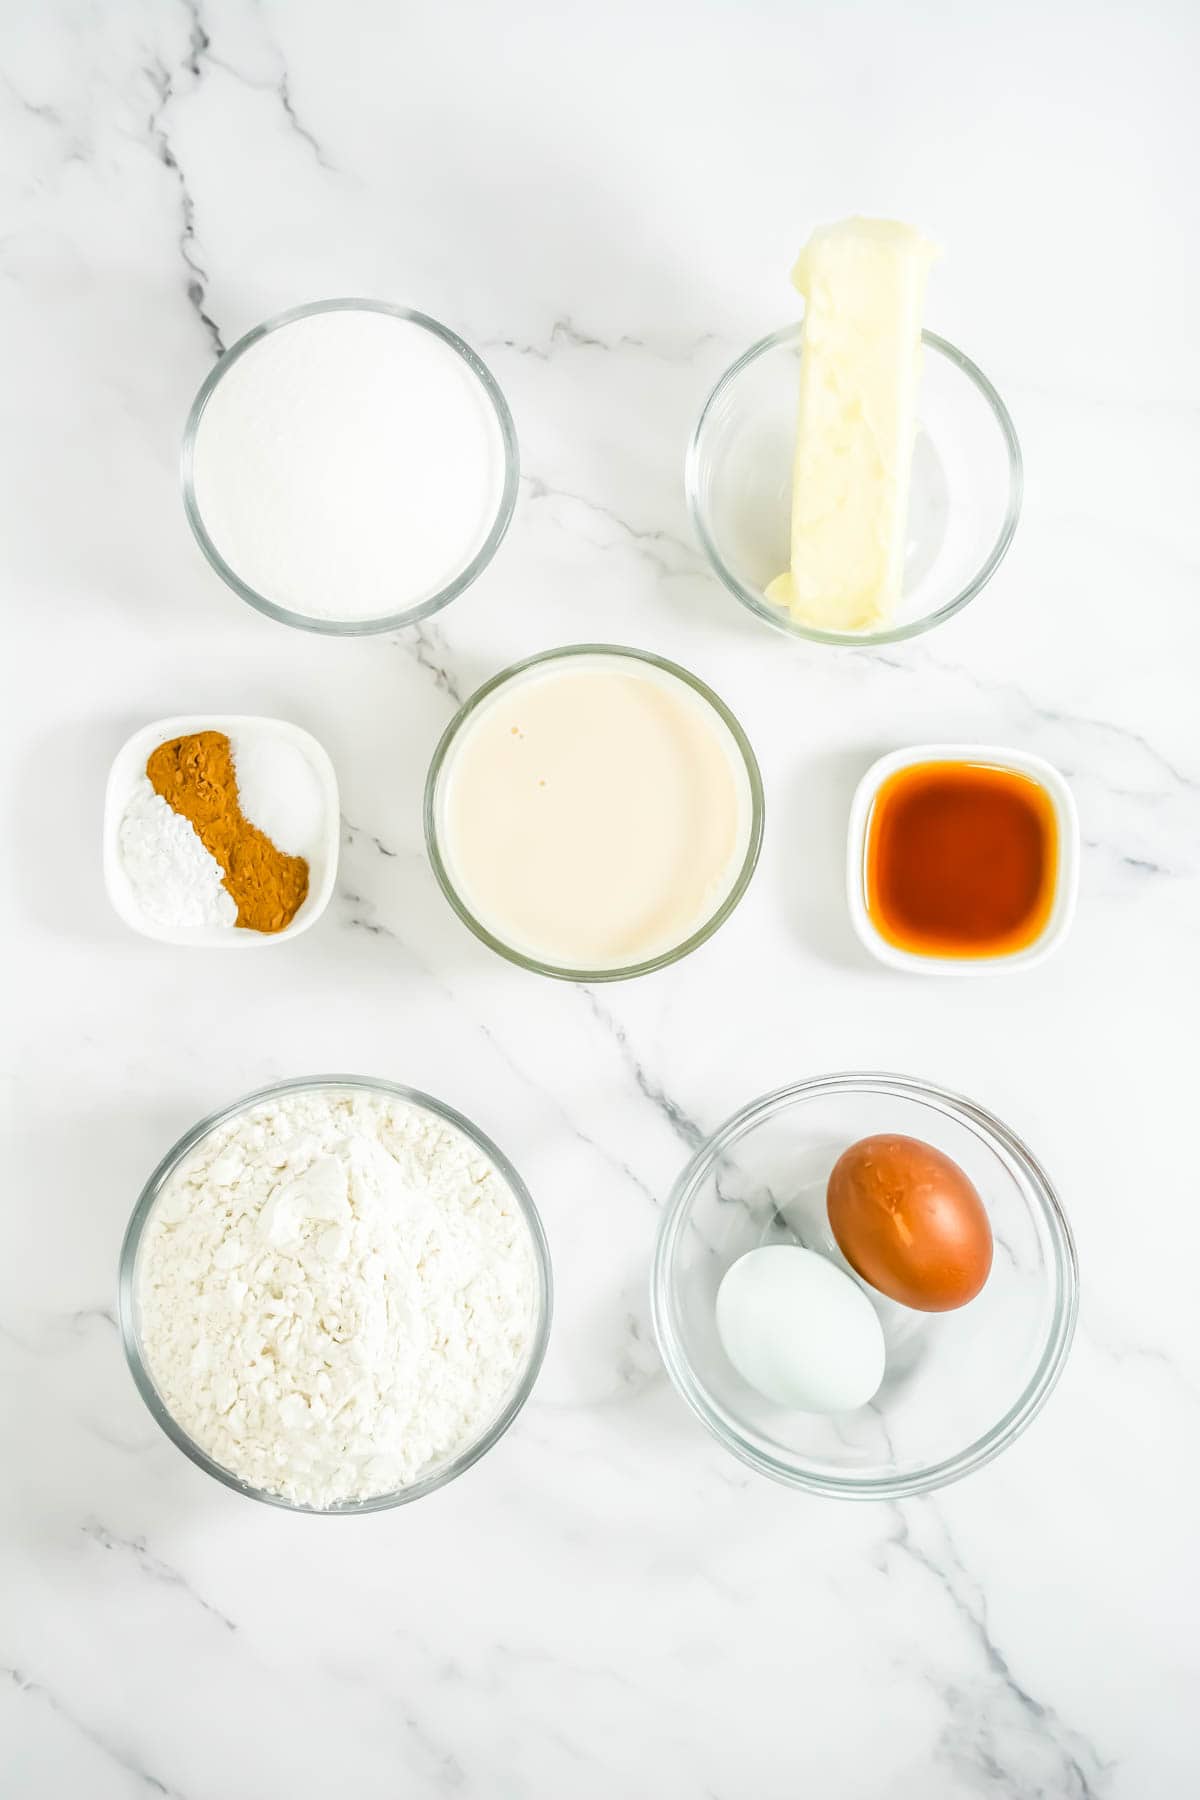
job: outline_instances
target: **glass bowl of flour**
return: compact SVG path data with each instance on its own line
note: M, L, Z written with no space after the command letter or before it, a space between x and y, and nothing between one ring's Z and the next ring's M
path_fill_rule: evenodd
M243 600L277 621L323 634L359 635L395 629L436 613L477 579L497 551L513 515L519 483L519 453L512 417L499 385L475 351L447 327L419 312L371 300L336 299L299 307L257 326L226 352L200 388L187 419L180 462L184 505L193 533L210 565Z
M546 1237L528 1189L502 1154L468 1119L413 1089L374 1079L326 1076L295 1080L260 1090L193 1127L165 1157L139 1197L120 1253L119 1312L128 1363L140 1393L164 1433L198 1466L238 1493L295 1511L359 1514L404 1504L449 1483L497 1444L529 1397L544 1358L552 1312L552 1276Z

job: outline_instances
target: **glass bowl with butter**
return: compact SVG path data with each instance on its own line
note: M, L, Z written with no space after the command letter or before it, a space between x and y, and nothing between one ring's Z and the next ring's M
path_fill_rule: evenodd
M797 408L803 327L798 321L753 344L721 377L704 405L687 452L685 478L689 508L697 535L718 579L750 612L782 632L816 643L861 647L896 642L922 634L958 613L988 584L1007 552L1019 520L1023 482L1021 451L1011 417L994 386L970 358L942 337L924 330L916 407L916 423L899 599L891 618L862 630L831 629L793 617L787 606L768 597L768 590L789 566Z
M802 1080L750 1102L702 1144L676 1182L659 1237L652 1278L652 1311L659 1348L673 1384L700 1421L738 1460L786 1485L833 1498L894 1500L940 1488L984 1466L1013 1443L1041 1410L1063 1370L1073 1337L1078 1303L1077 1263L1070 1227L1049 1176L1015 1132L975 1102L920 1080L893 1074L847 1073ZM951 1161L973 1187L991 1228L991 1262L974 1297L950 1310L916 1310L878 1290L846 1258L831 1223L830 1178L850 1149L882 1133ZM845 1410L806 1410L765 1397L733 1364L718 1319L719 1297L731 1268L769 1249L786 1260L807 1253L861 1310L866 1299L883 1334L882 1380L866 1402ZM826 1382L849 1372L846 1344L830 1336L819 1344Z

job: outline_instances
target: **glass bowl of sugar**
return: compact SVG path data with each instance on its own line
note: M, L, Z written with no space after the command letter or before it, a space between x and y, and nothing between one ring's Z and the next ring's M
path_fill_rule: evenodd
M204 556L227 585L260 613L295 627L325 634L361 635L397 629L441 610L480 576L500 546L514 511L519 479L519 453L511 412L491 372L468 344L436 320L416 311L374 300L335 299L298 307L255 327L225 353L199 390L186 423L180 476L187 518Z

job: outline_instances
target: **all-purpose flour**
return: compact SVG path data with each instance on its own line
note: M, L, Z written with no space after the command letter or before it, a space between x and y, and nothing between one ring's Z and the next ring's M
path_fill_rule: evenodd
M370 619L401 611L437 594L467 567L483 544L498 512L504 477L503 443L493 406L480 380L455 349L432 331L389 313L357 308L314 313L271 330L230 363L207 401L196 432L191 473L197 506L209 536L228 565L256 594L305 617L343 620Z
M530 1230L510 1188L470 1141L435 1115L388 1096L347 1090L310 1090L259 1105L210 1133L166 1184L143 1234L137 1272L142 1351L149 1372L170 1413L207 1455L249 1484L317 1508L394 1491L441 1464L474 1441L499 1410L524 1363L535 1321L536 1267Z

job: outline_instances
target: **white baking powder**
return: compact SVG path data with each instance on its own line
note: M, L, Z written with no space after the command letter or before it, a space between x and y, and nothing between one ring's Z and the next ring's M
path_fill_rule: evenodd
M357 308L312 314L267 333L231 364L209 397L194 440L193 483L198 510L213 544L236 575L261 596L306 617L351 621L396 613L433 596L464 570L482 546L497 515L503 487L503 442L494 409L481 382L457 352L434 332L390 314Z
M240 805L244 817L267 835L276 848L289 855L302 856L311 862L326 837L324 794L309 759L298 745L263 728L231 728L229 735Z
M119 836L120 861L142 912L150 922L165 928L235 926L238 906L223 885L221 867L206 848L189 820L170 807L144 775L137 782L120 821Z
M524 1363L534 1325L536 1270L531 1233L512 1191L470 1141L435 1115L391 1097L346 1090L308 1090L257 1106L211 1132L167 1181L144 1232L137 1271L142 1350L149 1372L171 1415L212 1459L250 1485L319 1509L404 1488L469 1446L497 1414Z

